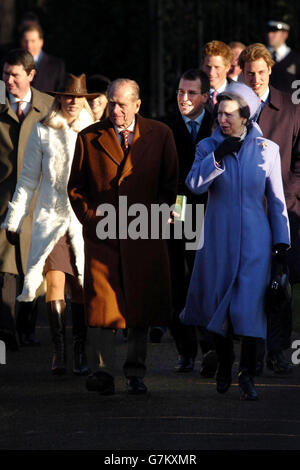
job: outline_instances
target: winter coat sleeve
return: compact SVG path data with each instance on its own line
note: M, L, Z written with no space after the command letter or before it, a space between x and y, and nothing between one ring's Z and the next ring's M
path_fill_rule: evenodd
M79 133L77 138L71 172L68 184L68 193L70 202L72 206L73 210L81 224L83 224L95 216L95 209L94 205L88 196L87 190L88 186L87 177L86 164L84 156L84 143L81 134Z
M200 142L196 149L195 159L191 169L186 179L186 184L190 191L195 194L201 194L206 192L215 179L222 174L225 170L225 164L223 161L222 166L216 163L213 151L205 151Z
M289 223L283 187L281 171L281 161L278 146L273 165L266 179L266 190L265 192L267 200L268 216L271 227L273 240L272 241L273 245L282 243L290 245L290 240Z
M28 215L28 211L35 191L39 184L41 175L42 154L41 141L39 131L40 124L36 124L33 129L29 137L24 157L23 167L18 181L15 190L12 201L8 204L8 211L5 219L1 227L14 232L20 232L24 218Z

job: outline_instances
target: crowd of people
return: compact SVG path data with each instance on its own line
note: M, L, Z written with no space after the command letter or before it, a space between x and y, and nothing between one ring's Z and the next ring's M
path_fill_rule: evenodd
M43 51L43 29L32 17L20 30L20 46L6 52L2 60L2 76L6 89L6 102L0 105L0 181L1 189L0 272L0 338L10 350L39 345L35 330L39 297L45 302L53 346L51 370L54 375L66 374L66 310L69 302L72 319L73 347L73 374L87 376L86 389L104 395L115 393L115 334L121 328L127 343L127 353L123 367L129 394L147 394L145 380L148 336L159 342L168 327L179 355L173 369L179 374L194 370L196 355L201 351L201 377L215 378L217 393L225 394L232 383L232 367L235 359L234 340L240 343L238 378L241 399L255 401L259 398L253 378L262 373L265 365L275 373L288 376L293 369L284 352L291 346L292 320L291 298L286 302L279 313L266 308L266 295L274 263L287 275L292 286L300 281L300 186L298 180L300 157L300 113L293 101L293 81L299 78L299 56L286 45L290 26L280 21L269 21L268 46L257 42L247 46L238 40L228 44L214 39L203 46L202 63L178 76L176 112L156 120L143 117L139 112L141 104L139 84L130 78L110 79L100 74L90 76L67 73L64 61ZM203 204L205 215L197 250L188 249L185 229L177 236L177 224L186 225L187 221L177 221L174 206L178 195L185 197L195 223L197 206ZM127 229L133 224L136 205L145 207L149 216L139 224L151 224L152 207L164 205L170 209L162 218L157 237L131 237ZM104 231L108 208L113 208L117 215L115 230ZM129 209L127 221L122 220L120 204L125 199ZM92 354L86 352L87 335ZM167 226L169 237L163 237Z

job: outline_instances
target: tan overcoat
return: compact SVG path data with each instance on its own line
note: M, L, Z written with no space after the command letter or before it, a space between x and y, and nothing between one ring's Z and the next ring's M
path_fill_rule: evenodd
M8 205L13 196L16 184L22 170L24 154L28 138L33 128L34 124L44 118L48 111L53 101L53 97L32 88L32 106L21 125L18 118L11 107L7 97L5 104L0 105L0 226L4 220ZM5 232L2 228L0 231L0 271L14 274L18 274L15 258L15 247L7 242ZM25 218L20 239L20 245L23 271L25 273L30 244L32 217L32 209L29 215Z
M79 133L68 187L69 196L74 211L83 226L83 232L85 244L85 261L84 290L89 326L122 328L127 327L143 327L153 325L167 325L170 319L171 309L169 264L166 241L162 239L141 239L121 238L100 240L96 234L96 226L105 216L96 216L96 209L101 204L107 203L118 208L119 196L127 196L127 208L136 203L145 205L149 212L152 204L173 204L176 198L178 170L177 153L172 131L165 124L138 116L131 148L126 161L112 124L109 119L91 126ZM128 217L127 224L120 221L120 229L124 230L135 217Z

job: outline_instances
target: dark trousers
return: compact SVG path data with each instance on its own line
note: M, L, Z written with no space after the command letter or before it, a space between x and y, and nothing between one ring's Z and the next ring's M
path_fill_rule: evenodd
M169 328L174 340L179 355L195 358L198 350L198 336L196 327L182 324L179 318L181 312L185 305L189 284L193 268L195 256L195 251L185 249L185 238L177 240L172 237L168 242L168 246L170 263L172 287L173 309L173 319ZM205 328L199 328L200 339L199 343L203 354L214 348L213 339L212 334L208 332Z
M215 334L214 337L214 341L219 364L217 373L221 376L227 376L231 374L231 370L234 358L234 346L232 333L225 337ZM254 377L256 372L257 354L257 348L258 338L252 337L242 336L240 340L240 352L239 371Z
M274 310L268 313L267 320L267 340L259 339L258 346L258 360L263 362L265 353L265 349L267 349L267 354L272 355L277 354L290 347L291 343L292 323L292 307L291 302L287 302L284 309L280 311Z

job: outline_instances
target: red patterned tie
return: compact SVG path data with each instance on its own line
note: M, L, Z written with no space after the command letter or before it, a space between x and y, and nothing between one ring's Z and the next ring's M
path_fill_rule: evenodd
M127 155L129 151L129 143L128 138L131 132L127 129L120 132L122 139L121 145L125 155Z
M212 94L211 100L212 98L212 104L215 106L217 102L217 97L218 93L215 89Z
M25 117L24 113L21 107L24 102L22 101L20 101L16 104L18 104L17 111L17 113L16 113L18 117L20 123L22 123Z

